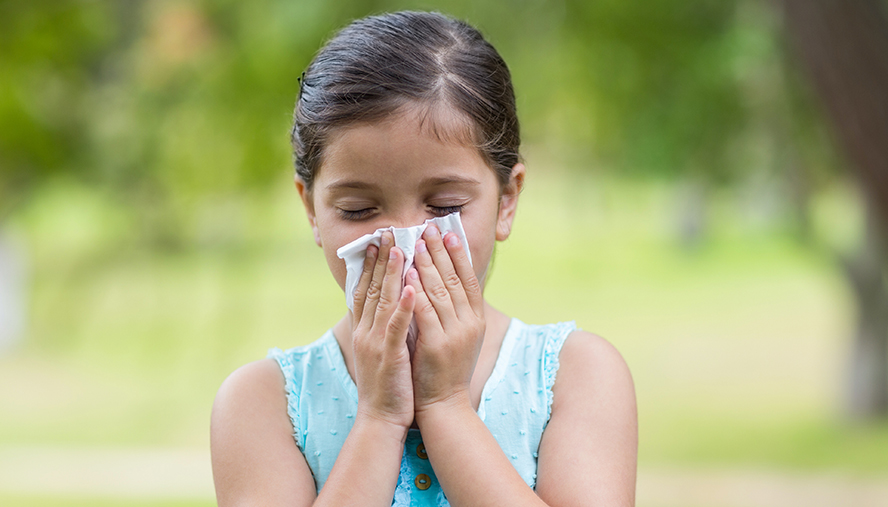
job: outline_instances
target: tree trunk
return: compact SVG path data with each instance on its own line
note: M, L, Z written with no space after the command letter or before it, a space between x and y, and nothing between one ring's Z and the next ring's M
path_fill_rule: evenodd
M869 417L888 414L888 292L884 270L888 263L884 238L888 238L888 22L885 11L885 3L880 0L781 0L788 34L833 126L833 132L851 168L860 180L867 199L868 228L864 249L858 258L844 263L857 300L859 315L849 386L848 408L854 416Z
M881 218L877 213L874 204L867 205L867 231L863 246L856 257L844 262L846 274L851 284L858 308L857 328L849 373L846 407L852 417L865 418L888 413L888 288L885 283L886 251L888 251Z
M888 217L888 119L888 25L884 3L879 0L782 0L785 20L790 37L834 127L833 131L853 169L864 183L863 187L871 196L883 217ZM888 219L882 222L888 227Z

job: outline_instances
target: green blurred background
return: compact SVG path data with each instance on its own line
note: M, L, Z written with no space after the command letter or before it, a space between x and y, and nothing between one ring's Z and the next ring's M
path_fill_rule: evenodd
M268 348L297 346L315 339L344 312L343 298L311 236L293 184L288 132L298 77L324 40L351 19L394 9L442 10L479 26L513 69L528 176L512 238L499 246L486 297L497 307L532 324L568 319L607 338L623 352L636 380L640 426L638 502L640 507L799 505L888 505L888 424L882 415L853 415L848 408L848 377L858 304L842 264L866 244L865 214L857 184L838 155L814 95L788 49L780 13L766 0L616 0L398 1L219 0L215 1L0 0L0 308L0 470L0 506L213 506L208 433L211 402L221 381L238 366L264 356Z

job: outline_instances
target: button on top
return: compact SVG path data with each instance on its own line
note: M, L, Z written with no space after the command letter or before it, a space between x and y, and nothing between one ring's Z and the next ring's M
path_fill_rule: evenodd
M417 456L422 459L427 460L428 456L423 443L421 443L417 446L416 450Z
M427 490L431 485L431 478L426 474L418 474L415 479L415 484L418 489L423 490Z

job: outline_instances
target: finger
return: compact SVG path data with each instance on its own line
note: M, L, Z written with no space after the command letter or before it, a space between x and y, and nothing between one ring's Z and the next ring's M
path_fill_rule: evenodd
M355 322L360 322L369 285L373 274L374 268L377 259L378 247L371 245L367 249L363 265L363 270L353 296L353 313Z
M382 234L380 241L380 245L374 270L367 290L365 303L362 315L369 318L371 323L374 319L385 274L391 249L394 243L392 234L389 230Z
M483 313L483 293L481 287L463 244L458 235L453 233L448 233L444 238L444 243L446 248L450 255L456 273L461 281L465 293L472 310L480 317Z
M419 275L419 280L425 293L438 315L439 320L445 328L453 324L457 317L449 291L445 285L438 270L434 264L427 248L427 244L423 239L416 243L414 262Z
M460 278L455 270L449 253L445 246L439 230L434 225L430 225L426 230L427 234L422 235L426 238L427 248L434 264L447 290L451 297L454 307L458 312L470 310L468 300Z
M379 318L384 319L380 322L385 322L389 320L400 300L402 283L402 275L404 263L404 256L402 251L397 247L392 247L389 251L389 257L379 297L379 301L376 310L376 316L374 320Z
M435 309L424 290L419 277L419 274L416 268L412 268L408 271L406 283L415 293L415 301L413 309L413 314L417 320L417 324L420 330L440 329L442 326L438 315Z
M405 287L400 297L396 308L388 322L386 333L386 345L396 348L406 344L406 338L413 315L416 298L416 290L412 287Z

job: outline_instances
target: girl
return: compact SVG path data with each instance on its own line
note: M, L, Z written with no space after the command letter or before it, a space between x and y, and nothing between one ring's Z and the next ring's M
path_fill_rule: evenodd
M414 246L414 264L405 271L404 252L394 244L391 231L383 233L378 247L369 246L351 310L315 343L283 352L275 349L268 358L241 367L224 382L215 401L212 419L212 456L218 501L221 506L551 505L634 505L637 422L632 379L619 353L600 337L576 329L572 322L536 327L508 317L483 300L483 290L495 243L508 239L526 171L519 159L518 124L509 70L496 51L470 26L439 14L403 12L358 20L340 32L318 54L303 75L292 134L297 169L296 184L316 239L338 284L344 288L347 268L335 252L345 244L383 227L407 227L459 211L472 262L458 236L429 225ZM417 330L415 345L408 348L407 335L412 320Z

